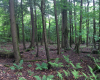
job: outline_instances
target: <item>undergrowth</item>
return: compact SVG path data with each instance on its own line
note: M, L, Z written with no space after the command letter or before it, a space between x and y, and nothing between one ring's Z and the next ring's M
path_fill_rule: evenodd
M55 78L54 75L45 75L41 76L39 75L35 75L35 73L29 70L27 71L29 75L29 76L33 76L36 80L53 80L58 79L59 80L63 80L64 76L66 76L68 78L72 73L74 80L76 80L81 77L82 77L86 78L83 80L100 80L100 78L97 76L99 75L94 73L98 70L100 70L100 64L99 66L100 58L99 59L95 59L93 56L92 59L94 60L96 67L97 65L97 70L94 71L88 64L88 66L90 73L85 74L85 73L81 71L80 73L79 69L82 68L81 64L79 63L74 64L72 63L74 62L70 61L69 56L70 55L66 56L63 55L64 59L65 60L67 65L65 66L69 68L69 69L65 70L64 69L60 72L61 71L57 71L57 74L58 78ZM59 62L59 58L56 58L54 62L49 62L51 66L56 68L63 67L64 67L63 63ZM42 64L37 63L36 66L38 66L34 69L39 70L43 70L48 69L48 64L43 62ZM16 70L14 69L20 70L24 67L22 67L23 61L22 59L19 64L20 65L18 65L14 63L13 66L9 67L12 69L10 70ZM27 80L25 78L21 77L19 77L19 80ZM32 67L33 66L29 64L28 67ZM73 68L70 69L71 66Z

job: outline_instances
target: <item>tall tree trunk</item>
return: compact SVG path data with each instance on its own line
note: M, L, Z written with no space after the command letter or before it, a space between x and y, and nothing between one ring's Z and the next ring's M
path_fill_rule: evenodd
M15 20L15 16L13 15L15 15L14 10L14 0L9 0L10 11L10 15L11 25L12 39L14 52L15 61L16 63L20 61L20 56L18 43L17 36L16 24Z
M19 13L17 9L18 9L18 0L15 0L15 4L16 2L15 7L16 7L15 14L16 25L17 29L18 41L19 42L20 42L19 29L18 21L19 17Z
M80 8L81 6L80 15L80 22L79 33L80 33L79 38L79 46L82 40L82 33L81 35L82 31L82 10L83 0L81 0L81 3Z
M63 29L63 9L61 13L62 15L62 29L61 27L62 34L62 38L61 47L64 48L64 37L63 32L64 34Z
M31 41L30 48L35 47L35 32L34 21L34 17L32 4L32 0L28 0L30 1L30 8L31 18L32 30L32 34Z
M75 0L74 1L74 20L75 24L74 22L75 28L75 45L77 42L77 36L76 38L77 34L76 25L76 11L75 4Z
M45 4L44 0L41 1L41 5L42 17L42 22L43 26L44 38L45 46L46 54L48 65L48 69L50 69L51 65L49 64L50 60L49 52L48 47L47 39L46 35L46 31L45 20L44 15L45 11L44 13L45 8Z
M87 36L86 41L86 45L88 48L89 36L89 15L88 13L88 18L86 22L88 23L86 23L87 25ZM87 14L89 11L89 1L87 0L87 4L88 2L87 7Z
M96 27L95 20L95 1L93 0L93 29L94 29L93 33L93 37L94 49L96 49L96 44L95 37L96 33L96 29L95 25Z
M24 29L23 16L23 11L22 0L21 1L21 11L22 17L21 15L22 21L22 35L23 39L22 37L23 43L23 49L26 49L25 42Z
M76 40L75 49L76 53L80 54L79 53L79 49L82 38L82 34L81 36L82 30L81 32L82 26L82 8L83 0L81 0L80 8L81 6L80 13L80 22L79 33L80 33L79 37L79 41L77 41ZM78 40L78 38L76 39Z
M37 22L36 9L36 2L34 0L34 3L35 7L34 5L35 11L35 21L36 33L36 42L37 50L36 57L38 57L39 50L38 45L38 41L37 28Z
M66 7L67 1L66 0L62 0L63 4L64 4L62 12L62 15L63 19L62 17L63 21L62 19L63 23L63 29L64 41L64 48L66 49L70 49L68 37L68 32L69 34L67 23L67 11Z
M58 24L57 15L56 4L56 0L54 0L54 8L55 18L56 24L56 28L57 40L57 48L58 50L57 54L60 54L60 42L59 35Z
M19 31L19 27L17 22L16 26L17 30L18 42L20 42Z
M72 7L71 2L70 0L69 1L70 8L69 11L69 18L70 30L70 48L72 44L72 10L71 5Z
M49 25L48 36L48 41L50 44L50 18L48 14Z
M99 38L100 36L100 0L99 1ZM99 52L100 50L100 38L99 40Z

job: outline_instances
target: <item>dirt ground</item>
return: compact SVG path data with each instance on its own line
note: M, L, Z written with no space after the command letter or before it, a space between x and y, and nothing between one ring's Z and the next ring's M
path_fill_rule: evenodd
M47 62L48 61L42 59L46 59L45 47L40 45L39 46L39 57L36 57L36 53L37 49L35 47L34 50L29 51L23 50L23 45L21 44L19 44L19 49L21 53L22 51L21 55L23 55L22 59L25 61L26 60L41 60L43 61L24 62L22 66L23 66L23 69L19 71L15 70L12 70L8 67L3 65L7 65L12 66L13 64L14 58L10 58L12 59L5 57L7 58L1 57L0 58L0 80L19 80L19 77L22 77L26 79L27 80L37 80L32 76L39 75L37 76L50 75L55 75L54 80L60 80L57 75L57 71L62 73L63 75L64 80L75 80L74 76L71 73L69 77L66 77L63 73L63 70L69 70L73 68L71 66L70 68L66 66L67 64L64 59L63 56L64 54L65 56L69 55L69 59L74 63L72 64L81 63L81 67L83 68L77 70L80 72L80 76L82 73L83 72L87 74L90 73L89 70L88 65L92 67L93 69L95 66L93 60L90 60L92 59L86 56L89 54L94 57L97 58L99 57L99 54L92 54L91 52L91 48L89 47L85 47L85 45L81 45L80 51L82 51L79 55L75 53L74 49L73 51L74 46L70 49L72 50L63 51L65 50L61 49L61 54L59 55L57 55L57 49L56 45L49 45L49 51L50 59L60 58L59 62L62 62L64 66L65 67L57 68L52 67L51 69L47 70L36 70L36 65L34 64L38 63ZM11 43L7 43L5 44L1 44L0 47L2 51L4 50L8 50L12 51L13 49L12 45ZM84 77L81 77L76 80L85 80ZM34 72L33 73L32 75L29 75L28 71ZM29 44L29 43L27 43L26 45L28 48ZM28 67L28 65L33 65L30 67ZM83 52L89 52L87 53L81 53ZM53 59L52 61L54 61ZM22 78L21 80L23 80Z

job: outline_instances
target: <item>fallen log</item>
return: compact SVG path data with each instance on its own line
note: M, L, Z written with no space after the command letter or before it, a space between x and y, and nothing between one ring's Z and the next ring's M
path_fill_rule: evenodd
M14 58L14 52L2 51L0 51L0 57L10 58Z

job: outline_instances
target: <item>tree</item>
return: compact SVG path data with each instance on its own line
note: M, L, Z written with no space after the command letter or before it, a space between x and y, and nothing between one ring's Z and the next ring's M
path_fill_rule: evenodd
M22 20L22 33L23 39L22 37L23 41L23 49L26 49L25 42L24 29L23 16L23 11L22 0L21 1L21 8Z
M44 18L45 10L44 12L45 8L45 4L44 0L41 0L41 6L42 16L42 20L43 30L44 38L45 46L46 54L48 65L48 69L50 69L51 65L49 64L50 60L49 52L48 47L47 39L46 35L46 31L45 20L45 16Z
M58 24L57 15L56 4L56 0L54 0L54 11L55 15L56 27L57 39L57 47L58 51L57 54L60 54L60 42L59 35Z
M10 12L10 17L11 23L11 27L12 39L14 52L15 62L19 62L20 60L20 56L18 44L17 36L16 25L15 18L14 13L15 15L14 10L14 1L13 0L9 0Z
M100 37L100 0L99 1L99 39ZM99 40L99 52L100 50L100 38Z
M76 38L77 34L76 31L77 33L76 24L76 11L75 4L75 0L74 1L74 19L75 31L75 45L77 42L77 36Z
M31 40L30 48L33 47L35 47L35 32L34 21L34 17L32 4L32 0L29 0L30 4L30 8L31 18L32 29L32 33Z
M86 15L88 15L87 18L86 22L87 26L87 33L86 44L88 48L88 43L89 39L88 41L89 37L89 14ZM89 13L89 1L87 0L87 4L88 2L87 7L87 13Z
M79 49L82 38L82 8L83 0L81 0L80 8L81 6L80 13L80 21L79 34L79 39L77 38L78 41L77 41L75 45L75 49L76 53L79 53Z
M35 22L36 34L36 40L37 52L36 57L38 57L39 50L38 45L38 41L37 28L37 18L36 13L37 15L36 10L36 1L34 1L35 14Z
M94 29L93 33L93 37L94 49L96 49L96 43L95 39L96 33L96 29L95 25L96 27L95 20L95 1L93 0L93 31Z
M63 30L64 42L64 48L66 49L70 49L68 38L68 34L69 32L67 22L68 22L67 19L67 5L66 7L67 1L66 0L62 0L63 7L62 10L62 17L63 21L62 19L63 23Z

